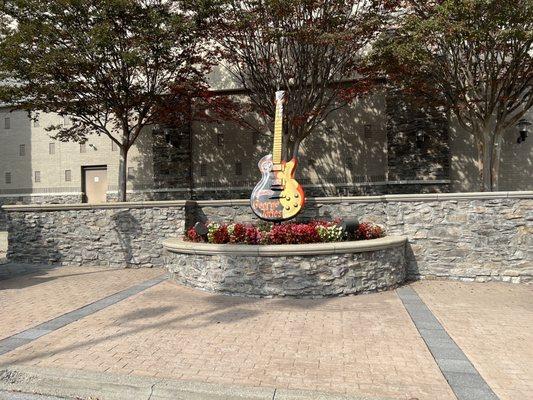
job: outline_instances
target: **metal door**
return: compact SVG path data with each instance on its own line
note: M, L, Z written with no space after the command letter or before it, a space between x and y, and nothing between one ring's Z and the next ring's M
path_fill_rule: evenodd
M83 167L84 196L87 203L106 203L106 195L108 186L107 181L107 167Z

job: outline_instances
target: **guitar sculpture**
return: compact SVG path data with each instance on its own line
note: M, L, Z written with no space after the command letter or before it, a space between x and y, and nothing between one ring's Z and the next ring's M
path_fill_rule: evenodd
M254 213L260 218L268 221L279 222L294 218L302 209L305 202L305 197L303 189L294 178L295 169L297 165L297 160L295 156L288 162L282 160L282 137L283 105L285 98L285 91L278 91L276 94L276 107L273 150L272 154L266 155L259 161L258 165L262 175L261 181L257 184L252 193L251 198L251 207Z

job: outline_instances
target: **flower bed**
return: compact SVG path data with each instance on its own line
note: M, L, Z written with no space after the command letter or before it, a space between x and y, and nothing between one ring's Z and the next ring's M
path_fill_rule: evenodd
M384 237L384 232L381 227L367 222L360 223L355 230L349 232L342 227L338 221L311 221L304 223L296 223L292 222L279 224L263 223L257 225L237 223L233 224L221 224L213 222L207 224L207 235L199 235L194 227L186 231L185 240L193 242L205 242L215 244L245 244L254 245L293 244L303 244L337 242L349 240L366 240Z

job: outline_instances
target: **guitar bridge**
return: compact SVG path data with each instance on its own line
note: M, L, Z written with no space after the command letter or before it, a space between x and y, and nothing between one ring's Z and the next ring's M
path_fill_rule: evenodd
M273 179L271 186L271 190L276 191L280 191L284 190L285 187L283 179L275 179L274 181Z

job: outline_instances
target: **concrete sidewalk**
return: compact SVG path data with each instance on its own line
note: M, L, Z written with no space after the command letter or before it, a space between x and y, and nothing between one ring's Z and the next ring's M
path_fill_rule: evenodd
M144 377L49 368L27 367L16 367L0 370L0 390L23 393L43 393L47 395L62 398L71 398L117 400L146 399L153 400L390 400L385 398L339 395L302 390L295 390L255 387L243 387L195 382L190 382Z

